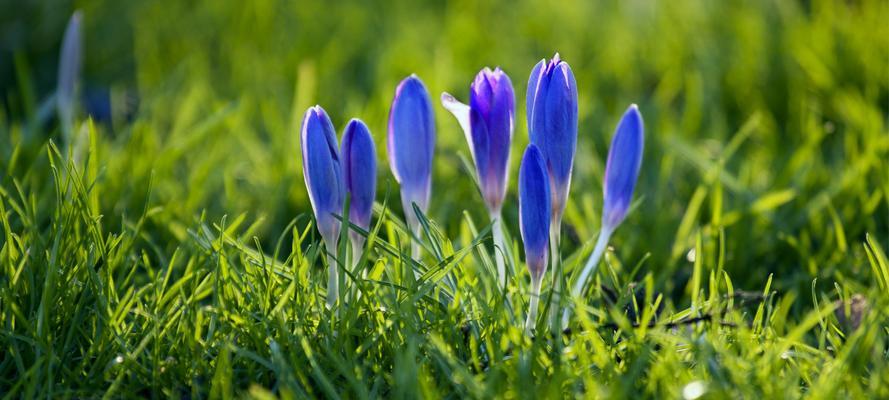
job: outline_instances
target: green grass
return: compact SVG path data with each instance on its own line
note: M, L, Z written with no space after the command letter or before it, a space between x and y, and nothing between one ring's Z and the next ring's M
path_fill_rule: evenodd
M0 398L130 397L533 398L553 397L680 398L703 386L705 398L889 398L889 24L887 1L565 1L545 7L535 1L467 2L315 2L304 4L271 1L121 2L97 0L52 8L0 6L5 49L0 54L0 380ZM582 309L564 335L547 335L542 318L537 337L522 334L529 287L518 235L515 177L525 144L524 86L533 64L557 51L572 65L580 90L580 135L560 254L568 272L583 265L598 232L605 156L614 125L628 103L638 103L646 122L646 151L632 212L615 234L589 293L572 305ZM435 103L438 135L431 206L425 226L423 258L412 264L397 189L385 158L385 122L396 83L407 74L417 72L435 97L444 90L465 99L471 77L484 65L499 65L513 78L518 102L511 180L504 216L516 273L505 292L496 289L487 215L466 165L467 147L455 119ZM297 136L301 113L316 102L326 108L340 131L350 117L364 118L377 140L380 186L368 253L356 270L348 270L338 313L325 308L326 262L303 183ZM140 107L132 118L92 124L81 112L74 141L67 144L55 120L39 122L38 111L52 93L61 32L73 7L85 10L85 85L138 93ZM546 276L543 305L550 301L551 274ZM350 265L343 249L337 249L341 264Z

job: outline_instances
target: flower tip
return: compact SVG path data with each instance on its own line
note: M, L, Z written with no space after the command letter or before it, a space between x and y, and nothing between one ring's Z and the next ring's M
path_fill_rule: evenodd
M412 73L412 74L402 80L397 87L396 90L395 100L406 94L408 94L412 96L417 94L422 93L426 96L428 96L425 85L422 81L416 74Z
M345 132L349 132L363 125L363 121L357 118L351 118L347 124Z
M455 97L447 92L442 92L440 98L442 103L446 105L448 104L456 101Z
M622 119L631 119L636 125L637 129L641 130L643 124L642 119L641 113L637 105L633 102L627 109Z
M403 83L420 84L418 85L426 87L425 86L422 81L416 73L411 73L408 77L404 79Z

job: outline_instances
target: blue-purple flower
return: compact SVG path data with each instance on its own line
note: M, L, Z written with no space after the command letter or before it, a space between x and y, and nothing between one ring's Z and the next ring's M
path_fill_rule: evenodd
M611 235L624 219L629 207L640 170L644 146L644 129L642 117L637 107L634 103L626 111L618 124L610 146L606 167L604 183L604 203L602 215L602 224L597 242L591 255L574 284L572 293L575 297L580 296L588 280L595 270L603 254ZM566 320L568 314L567 309L565 314Z
M578 108L577 86L571 68L556 55L548 62L542 60L533 69L528 82L527 99L527 117L530 141L539 148L544 157L551 182L552 202L552 218L557 229L566 204L569 190L574 157L576 148Z
M341 215L345 195L342 167L338 151L338 146L333 125L326 113L321 107L317 105L308 109L303 119L301 133L301 147L303 159L303 174L318 228L327 248L329 274L327 303L332 308L338 296L338 276L336 264L332 254L336 252L340 227L340 222L335 215Z
M530 307L526 324L526 331L530 331L536 319L539 298L542 279L547 267L547 260L549 249L549 236L551 217L551 202L550 183L543 156L535 144L530 144L526 150L521 162L519 176L519 211L521 235L524 243L526 261L531 277L531 294Z
M415 232L418 228L419 224L411 204L416 204L423 213L427 210L431 184L432 161L435 143L435 135L434 116L429 95L422 81L414 74L405 79L398 85L389 115L387 148L391 171L401 186L402 202L409 228ZM419 251L415 246L414 254Z
M460 123L467 137L475 164L478 181L486 205L491 215L498 215L502 206L508 183L508 172L510 149L514 129L515 97L510 78L499 68L491 69L486 67L479 72L470 86L470 106L462 104L446 93L442 93L442 102L445 108L452 112Z
M612 230L620 224L625 217L631 201L641 165L644 146L644 129L642 117L637 107L634 103L626 111L619 122L611 142L605 171L604 190L604 201L602 225L608 227Z
M325 111L317 105L308 109L302 122L301 139L304 178L319 230L326 241L337 237L340 229L340 221L333 215L342 213L344 194L342 170L335 131L331 121Z
M377 172L375 146L371 133L365 124L360 119L352 119L345 128L342 140L341 150L342 164L345 188L350 197L349 220L365 230L369 229L376 190L376 176ZM363 244L363 236L353 231L351 235L352 243L358 245ZM358 249L353 248L357 255Z

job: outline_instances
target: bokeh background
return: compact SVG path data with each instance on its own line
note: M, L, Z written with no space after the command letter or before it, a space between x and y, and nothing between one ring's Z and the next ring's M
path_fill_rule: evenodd
M485 222L484 206L460 158L469 154L459 125L437 102L442 90L466 100L470 79L484 66L501 66L513 80L518 104L510 190L504 213L508 230L518 232L515 180L519 157L527 141L524 104L526 80L534 63L557 52L572 66L579 86L579 140L566 229L565 254L571 254L593 238L598 228L605 155L616 122L628 104L637 103L645 118L647 143L634 209L611 243L622 259L633 263L650 253L646 266L668 296L681 297L690 273L687 255L698 231L710 234L724 228L728 271L739 288L761 289L769 273L776 273L778 290L808 292L815 277L829 283L842 278L870 288L873 279L861 246L867 233L886 248L889 241L889 23L889 1L702 1L398 1L60 1L0 0L0 162L4 186L11 187L14 178L36 193L53 193L48 173L45 144L63 140L55 118L33 123L55 89L60 41L68 19L75 9L83 10L84 54L80 122L89 114L98 119L102 224L112 230L131 223L150 208L144 230L151 253L162 259L187 237L186 230L202 217L212 221L245 213L262 244L273 244L293 217L310 210L299 165L298 125L305 108L318 103L328 111L339 131L351 117L363 118L373 132L379 152L380 201L398 197L385 155L386 119L396 84L411 72L421 76L434 98L438 136L430 217L456 240L463 228L463 212Z

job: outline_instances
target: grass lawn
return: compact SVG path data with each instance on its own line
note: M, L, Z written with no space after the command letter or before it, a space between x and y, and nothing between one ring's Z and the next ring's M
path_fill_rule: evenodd
M146 1L83 0L56 4L0 1L0 398L687 398L889 398L889 30L887 0L613 1L450 1ZM531 291L519 229L516 181L521 157L529 140L525 112L526 84L533 65L557 52L572 66L579 92L579 135L560 248L564 277L571 277L589 258L600 227L606 157L615 126L628 104L637 103L646 123L644 157L630 212L613 237L588 290L580 298L554 297L552 270L545 275L536 335L523 331ZM367 122L377 147L378 185L367 250L354 267L345 246L331 250L343 276L338 306L326 307L328 256L315 224L303 176L299 137L303 112L317 103L327 110L339 135L353 116ZM458 123L437 100L442 91L467 100L471 79L483 66L499 66L511 77L516 97L515 130L503 220L507 241L507 287L498 289L490 220L475 182L470 150ZM413 260L398 189L386 155L387 119L397 83L413 72L424 81L432 97L437 135L429 210L422 219L420 258ZM75 10L81 10L82 71L70 121L57 113L59 55L66 24ZM575 309L570 325L548 330L546 314L548 309Z

